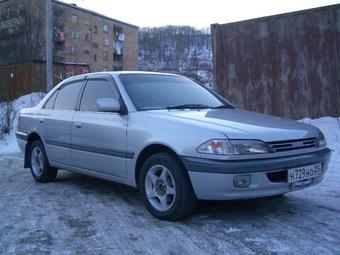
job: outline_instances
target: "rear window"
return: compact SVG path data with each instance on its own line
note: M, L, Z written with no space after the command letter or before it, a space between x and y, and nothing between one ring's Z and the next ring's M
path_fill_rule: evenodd
M54 109L61 110L75 110L75 109L79 95L83 83L84 82L80 81L79 82L75 82L67 85L63 87L60 89L54 104Z
M53 109L57 94L58 94L57 91L47 100L47 101L44 106L44 109Z

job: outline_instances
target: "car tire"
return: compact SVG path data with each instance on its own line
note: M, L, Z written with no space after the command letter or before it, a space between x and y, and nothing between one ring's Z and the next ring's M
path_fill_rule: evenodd
M139 181L140 192L143 200L149 212L154 216L160 219L174 221L190 215L195 208L197 203L197 199L195 195L187 172L178 158L170 153L158 153L149 157L144 163L141 170Z
M46 152L42 143L40 140L36 140L31 144L30 149L30 165L31 173L36 182L43 183L45 183L53 181L56 177L58 172L58 169L50 166L48 160L46 153Z

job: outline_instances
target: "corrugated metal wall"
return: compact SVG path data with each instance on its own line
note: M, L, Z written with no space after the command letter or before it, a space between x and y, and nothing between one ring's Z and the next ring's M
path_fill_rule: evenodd
M239 22L221 25L215 24L211 26L212 34L214 70L214 79L216 90L240 108L298 119L303 117L340 116L340 5L331 6Z

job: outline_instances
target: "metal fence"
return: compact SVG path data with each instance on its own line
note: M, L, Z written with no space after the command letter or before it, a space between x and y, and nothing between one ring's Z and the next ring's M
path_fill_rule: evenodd
M340 116L340 4L331 6L238 22L220 25L216 24L212 25L213 56L214 62L214 81L217 91L239 107L245 109L298 119L305 117L316 118L322 116Z

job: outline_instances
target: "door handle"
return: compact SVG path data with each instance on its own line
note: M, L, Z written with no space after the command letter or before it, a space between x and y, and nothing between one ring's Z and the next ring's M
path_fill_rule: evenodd
M39 123L43 124L44 120L45 119L39 119Z
M81 128L82 127L82 123L76 122L75 121L74 126L77 128Z

